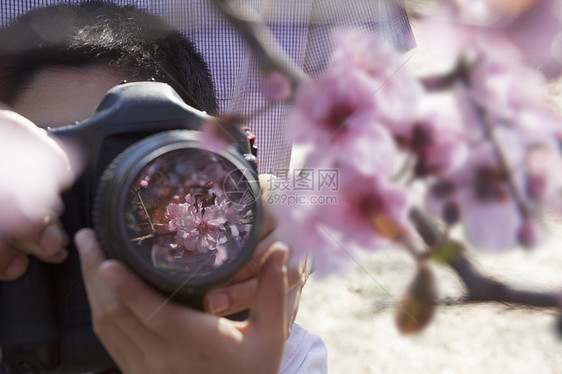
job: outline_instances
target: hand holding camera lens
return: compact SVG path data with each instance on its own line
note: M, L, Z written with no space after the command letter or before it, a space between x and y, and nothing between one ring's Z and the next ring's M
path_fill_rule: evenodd
M277 373L286 336L286 304L287 276L285 266L287 251L283 245L278 244L271 246L258 278L255 302L248 320L243 322L232 321L176 305L149 287L120 263L113 260L106 260L92 230L87 229L79 232L75 239L81 255L82 267L92 312L95 331L124 373L235 373Z
M225 285L211 291L205 298L205 310L211 313L223 316L231 315L251 308L255 301L258 284L258 279L263 268L264 261L268 256L273 244L279 239L276 233L277 223L267 204L263 203L264 208L263 223L260 240L252 256L240 271ZM311 272L309 265L306 261L298 264L290 260L287 264L288 290L288 305L287 328L290 330L296 316L301 292ZM275 176L268 174L261 174L259 177L261 190L262 202L267 200L270 192L267 187Z

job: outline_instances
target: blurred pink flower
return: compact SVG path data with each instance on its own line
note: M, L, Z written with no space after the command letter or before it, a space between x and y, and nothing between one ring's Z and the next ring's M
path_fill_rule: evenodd
M437 216L443 218L447 208L453 204L459 209L468 240L477 247L485 249L508 249L518 244L520 230L526 217L523 217L506 174L500 166L496 152L490 143L483 142L472 147L466 166L449 175L444 179L437 180L431 187L428 196L428 209ZM519 141L514 131L496 131L496 138L508 167L515 188L525 204L529 201L525 200L524 190L524 179L525 171L523 165L525 156L524 147Z
M168 228L169 232L176 232L175 240L177 245L189 251L204 253L208 251L216 250L219 245L223 244L227 241L225 224L227 220L223 211L219 206L214 205L201 209L199 205L195 203L195 199L190 195L186 195L186 203L178 204L172 203L167 206L165 216L169 219Z
M352 164L362 172L366 174L380 174L389 175L393 168L393 163L396 150L393 140L389 132L383 127L377 124L377 104L371 99L376 88L359 74L351 71L346 74L342 73L336 76L328 76L315 80L303 83L296 95L295 108L288 118L287 125L289 133L297 144L313 144L317 147L314 153L320 153L325 160Z
M531 248L537 245L541 241L543 232L536 222L532 220L527 220L521 225L517 235L518 235L518 241L523 247L527 248Z
M467 143L462 141L449 132L443 131L426 147L418 154L418 172L422 172L421 176L429 173L437 175L448 174L455 171L463 165L468 156L468 148Z
M207 120L202 126L201 131L197 133L200 142L203 148L208 150L212 152L219 153L229 148L230 144L230 139L228 139L229 135L227 135L227 129L221 129L222 124L217 121L213 120Z
M548 78L558 77L562 72L562 50L560 50L560 45L562 26L562 5L559 0L528 0L524 1L520 0L519 3L524 2L532 6L522 9L506 27L497 30L507 39L514 43L534 66L538 67L541 72ZM511 3L506 0L501 3L508 4Z
M487 117L493 122L516 122L521 115L528 111L536 110L538 108L543 108L546 95L544 88L546 83L544 77L524 63L523 56L509 44L496 38L484 41L480 40L476 45L478 53L470 67L469 89L471 97L481 108L485 109Z
M332 32L332 54L327 71L334 74L339 74L351 70L363 71L369 78L377 80L384 80L396 72L397 67L401 65L401 60L399 52L384 38L365 29L359 28L346 28L342 27Z
M272 210L278 223L277 232L278 237L289 245L292 251L289 261L293 264L297 264L310 254L315 276L321 279L333 273L342 275L346 273L353 262L352 254L346 250L344 242L341 247L337 237L333 237L326 229L318 219L318 211L316 206L308 200L306 204L290 205L275 205Z
M363 176L352 168L340 169L340 182L337 196L339 203L335 206L319 206L320 217L330 231L339 233L347 245L356 252L361 251L373 251L387 246L402 235L409 235L411 229L408 217L411 204L407 189L393 184L384 177L372 176Z
M545 212L553 213L558 215L562 214L562 202L560 199L560 194L562 190L562 174L558 171L562 170L562 156L558 148L547 146L537 146L531 148L526 157L525 191L527 196L532 202L537 204L541 212Z
M272 101L282 101L286 100L290 97L292 93L291 82L289 78L285 75L278 71L273 71L265 75L263 79L263 92L266 98Z
M351 71L362 76L362 80L369 81L373 88L370 99L376 104L377 121L387 127L389 131L395 135L408 131L418 117L419 103L423 93L423 89L419 81L412 71L405 56L398 51L385 39L379 35L375 35L359 28L342 28L333 33L333 54L327 73L331 75L339 75Z
M474 246L484 249L503 250L511 248L519 243L519 233L523 223L522 219L512 198L507 197L503 199L499 198L486 201L482 201L480 197L471 191L464 189L457 194L457 202L462 208L461 213L464 218L464 223L467 237Z
M462 28L471 32L485 34L490 37L499 37L512 44L518 48L530 64L537 67L546 76L550 78L559 76L562 71L562 52L556 47L560 40L562 25L562 6L558 0L444 0L445 7L439 11L433 11L433 21L448 19L452 27L451 34L457 29Z
M305 203L294 205L283 204L273 205L274 213L277 217L279 237L290 245L298 259L310 253L315 271L321 277L334 272L341 273L347 270L350 264L360 260L366 253L376 251L389 246L403 235L409 235L412 230L407 216L412 203L405 188L392 185L375 176L366 176L351 168L340 169L340 182L338 191L334 195L337 202L333 204L320 204L318 199L300 199ZM305 194L299 191L299 195L308 197L313 196L313 191Z
M460 133L447 123L440 123L444 120L439 116L439 112L427 112L419 122L414 125L410 133L404 135L399 141L404 148L416 155L415 176L421 178L432 176L440 176L452 173L464 165L468 157L468 144L463 133Z

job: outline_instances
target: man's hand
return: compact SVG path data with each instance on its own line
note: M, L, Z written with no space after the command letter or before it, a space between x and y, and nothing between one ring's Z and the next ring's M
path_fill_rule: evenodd
M207 311L214 314L225 316L251 308L254 303L258 286L258 280L265 260L269 255L271 245L278 240L275 229L277 225L273 214L268 210L267 197L269 192L267 188L271 181L272 175L263 174L259 176L264 210L264 221L260 241L252 257L243 268L227 285L214 290L205 297L204 305ZM289 287L288 302L288 312L287 327L289 331L296 316L301 292L310 273L310 269L307 263L296 264L288 261L288 283Z
M81 256L82 270L92 312L94 330L122 371L127 374L214 373L278 373L285 341L286 299L287 277L285 265L287 250L275 244L268 248L257 282L256 294L249 320L242 322L231 321L221 317L179 306L166 300L163 296L147 286L122 264L113 260L105 260L92 229L83 229L76 235L75 240Z
M39 128L23 117L11 111L0 108L0 176L0 204L1 208L0 213L0 280L13 280L23 275L28 266L28 255L33 255L44 261L54 263L62 262L66 257L67 238L58 219L64 208L59 194L72 183L70 163L68 157L58 144L48 136L46 131Z

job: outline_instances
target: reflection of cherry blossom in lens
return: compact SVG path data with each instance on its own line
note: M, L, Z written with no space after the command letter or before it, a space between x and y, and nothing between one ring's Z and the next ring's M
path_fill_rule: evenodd
M198 202L192 195L187 195L183 204L178 204L172 203L167 206L166 211L166 218L169 218L168 228L170 232L176 232L175 243L178 247L190 251L204 253L211 250L216 250L219 246L227 241L227 230L230 230L232 235L237 236L239 233L236 222L241 218L237 211L228 206L228 205L222 197L223 204L206 206L204 202Z
M198 149L179 151L157 158L139 174L136 187L130 191L130 208L126 217L131 242L138 245L139 254L145 253L149 254L153 265L162 270L180 272L194 272L202 274L231 261L237 257L247 240L254 223L254 211L251 205L242 204L227 197L224 189L226 176L233 172L233 165L216 154ZM244 188L245 178L240 181L240 188Z

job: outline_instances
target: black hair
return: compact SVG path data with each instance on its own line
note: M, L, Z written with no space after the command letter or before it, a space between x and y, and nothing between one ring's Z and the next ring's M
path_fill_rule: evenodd
M206 64L191 42L175 29L157 17L132 6L121 6L99 1L90 1L74 5L62 4L35 9L16 19L7 27L0 29L0 101L11 104L25 88L32 78L45 67L80 66L102 63L123 71L133 80L154 80L167 83L173 87L187 104L212 114L217 111L216 99L210 74Z

